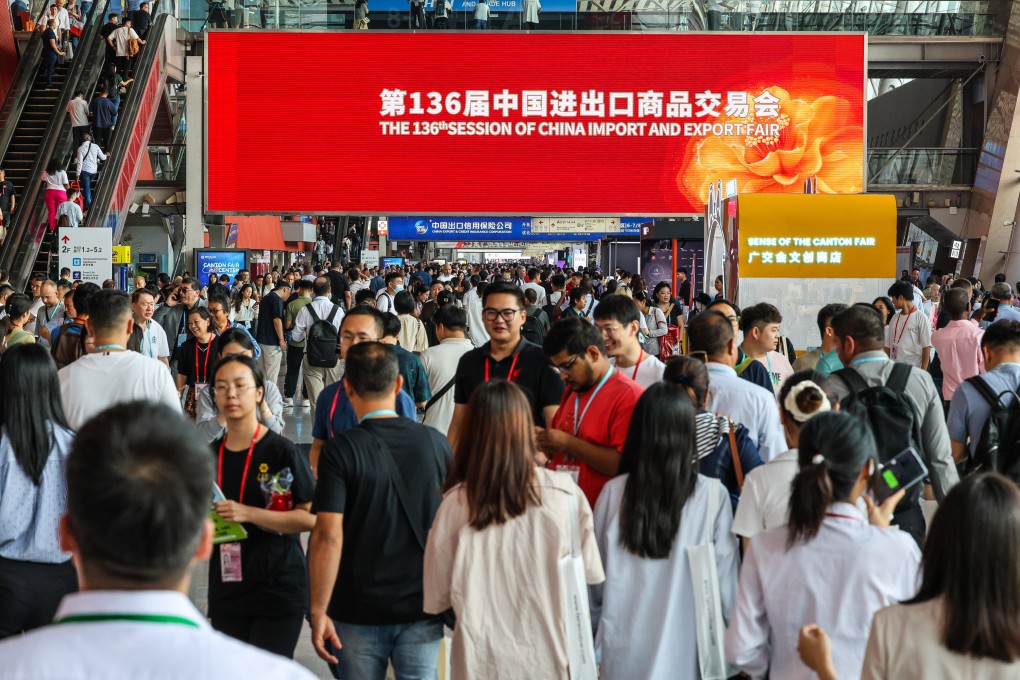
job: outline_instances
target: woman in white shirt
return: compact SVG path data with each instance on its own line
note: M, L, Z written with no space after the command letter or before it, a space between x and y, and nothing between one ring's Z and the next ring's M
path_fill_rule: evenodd
M787 524L791 484L799 469L797 444L802 427L811 417L830 410L831 406L824 389L826 378L815 370L797 372L783 383L779 396L780 414L786 440L789 450L748 473L742 491L741 499L734 516L733 532L747 540L765 530L783 526Z
M399 291L394 298L394 305L401 327L398 339L399 346L410 352L421 353L428 349L428 337L423 323L415 314L415 303L410 291Z
M647 293L643 292L637 292L633 296L641 311L647 330L647 337L643 344L643 349L654 356L659 356L659 338L668 332L668 325L662 310L652 303Z
M620 461L620 475L606 484L595 507L595 531L607 578L604 586L592 589L593 619L598 619L597 645L601 647L601 677L605 680L636 678L670 680L677 678L700 679L694 592L686 547L714 543L724 618L728 616L733 605L738 571L738 551L735 537L729 532L732 515L727 492L718 480L699 475L695 437L695 409L684 389L662 381L646 390L635 407Z
M835 411L814 416L803 427L799 441L800 470L794 480L791 494L789 525L762 533L751 539L740 574L737 600L726 635L726 656L731 663L754 678L766 675L784 680L808 680L815 675L797 656L796 647L800 627L813 621L828 630L834 639L834 666L843 680L859 678L871 619L877 610L915 596L919 582L920 552L910 535L889 526L893 510L904 494L901 490L877 508L866 495L867 516L854 505L868 487L875 468L876 444L868 426L858 419Z
M55 158L50 160L41 178L46 185L45 196L48 217L49 231L54 231L56 224L58 207L67 200L67 190L70 186L66 172L62 168L58 160Z
M250 330L253 328L256 317L257 303L253 298L254 292L254 287L250 284L244 284L234 299L233 308L230 316L230 320L240 324Z
M424 611L436 614L452 608L458 620L452 638L451 679L568 678L566 615L562 608L557 563L571 551L571 531L578 531L588 584L602 583L604 576L594 536L592 514L585 496L569 475L536 466L537 448L530 405L522 390L511 382L498 380L481 384L470 397L462 431L471 435L461 437L448 474L447 489L430 531L424 557ZM579 526L571 527L568 519L576 516Z
M1020 677L1020 564L1020 491L1012 481L996 473L967 476L943 499L931 525L923 553L923 583L915 598L879 611L874 618L864 660L863 680L958 680L1013 680ZM837 680L828 637L816 624L804 627L798 648L803 660L824 680Z

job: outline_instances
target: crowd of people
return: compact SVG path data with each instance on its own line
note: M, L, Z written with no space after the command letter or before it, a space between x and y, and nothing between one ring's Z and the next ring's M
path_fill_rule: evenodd
M782 332L783 312L765 301L741 307L721 294L693 292L685 277L651 285L635 274L537 265L493 266L425 262L390 269L317 259L289 269L135 281L134 290L36 277L24 294L0 278L3 344L0 359L0 633L0 677L56 677L71 658L85 676L142 677L172 667L175 678L242 669L267 677L309 677L290 661L307 619L313 647L337 678L435 677L443 635L450 635L450 678L595 678L642 678L756 677L790 678L1013 678L1020 674L1020 463L1020 396L1020 314L1008 283L942 278L923 289L908 273L876 301L835 300L817 310L818 345L798 350ZM192 570L208 561L208 620L185 598ZM285 422L308 407L313 439L307 450L285 436ZM907 478L905 453L922 471Z

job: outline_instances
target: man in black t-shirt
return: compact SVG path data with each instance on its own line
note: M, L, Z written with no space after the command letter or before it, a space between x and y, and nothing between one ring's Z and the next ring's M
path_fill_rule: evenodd
M108 22L101 27L100 32L100 37L106 44L105 57L106 63L112 63L116 57L116 50L110 36L115 31L119 28L119 15L111 12L108 16Z
M3 220L0 224L0 242L2 242L6 230L10 228L11 224L11 216L16 204L16 195L14 187L12 183L5 179L5 171L0 167L0 220Z
M423 612L423 565L425 540L441 500L441 489L452 454L448 441L438 431L396 414L396 397L402 388L397 358L391 348L378 342L363 342L347 349L344 389L359 420L359 425L328 440L318 463L318 482L312 510L317 516L309 547L312 639L318 655L331 664L340 664L348 677L377 677L376 669L392 663L396 677L434 677L443 625L440 619Z
M333 301L343 306L345 310L350 310L353 306L353 296L349 288L349 283L347 278L341 270L341 263L337 261L332 263L330 268L325 275L329 278L331 291L331 297Z
M255 338L262 348L261 364L266 382L277 383L283 357L287 350L287 345L284 333L284 326L286 314L285 303L290 296L291 286L284 281L279 281L271 293L263 297L259 304L259 315Z

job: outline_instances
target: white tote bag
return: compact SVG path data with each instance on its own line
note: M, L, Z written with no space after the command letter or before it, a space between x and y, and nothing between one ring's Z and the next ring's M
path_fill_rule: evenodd
M714 546L714 519L720 496L719 482L713 478L708 485L708 501L706 513L708 543L686 548L691 574L694 595L697 637L697 651L702 680L724 680L738 674L738 670L729 668L725 660L724 647L725 626L723 622L721 598Z
M568 500L568 518L571 546L570 553L558 560L558 571L567 637L568 661L571 680L597 680L598 674L595 658L592 626L584 562L581 552L579 518L576 497L570 496Z

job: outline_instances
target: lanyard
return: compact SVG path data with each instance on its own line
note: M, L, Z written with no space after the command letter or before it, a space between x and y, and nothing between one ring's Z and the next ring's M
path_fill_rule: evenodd
M859 364L869 363L876 362L880 362L891 361L891 359L883 356L884 357L875 357L861 358L855 359L850 362L850 366L855 366Z
M258 423L249 448L241 480L241 484L237 502L243 502L244 489L246 482L254 449L261 429L261 424ZM217 485L223 490L222 477L222 472L223 454L227 437L225 434L219 449L217 473Z
M118 344L105 344L95 347L93 351L98 352L105 350L118 350L125 351L125 346Z
M513 357L507 377L508 381L513 382L514 376L514 371L522 348L523 347L519 344L513 355ZM484 383L490 381L490 357L486 354L485 361Z
M378 416L389 415L394 416L398 416L398 414L395 410L391 409L383 409L379 410L372 411L366 414L359 419L359 424L363 423L364 421Z
M640 366L645 356L645 352L642 351L639 358L632 375L632 380L636 380Z
M118 621L174 624L197 628L200 628L199 624L192 620L183 617L168 615L136 614L81 614L63 617L54 623L59 624L65 624Z
M898 324L898 323L894 325L894 335L895 337L894 346L898 347L909 322L909 317L916 311L916 307L912 307L910 312L905 317L902 325ZM898 335L896 335L896 328L900 329Z
M333 420L338 400L339 395L343 390L342 381L343 377L338 384L338 388L332 401L332 402L329 414L329 420L330 438L334 438L335 434L333 424Z
M852 516L835 513L828 512L824 514L827 517L838 518L852 520L857 521L861 521L861 518Z
M606 383L611 376L614 370L611 365L606 374L594 389L589 398L583 411L578 415L578 410L580 406L580 396L575 394L575 407L573 415L574 421L574 435L577 436L581 425L582 424L587 412L598 393Z
M199 377L199 343L196 337L195 352L195 383L201 383L207 381L208 375L208 365L211 352L211 341L206 345L205 354L205 358L203 374L202 378Z

